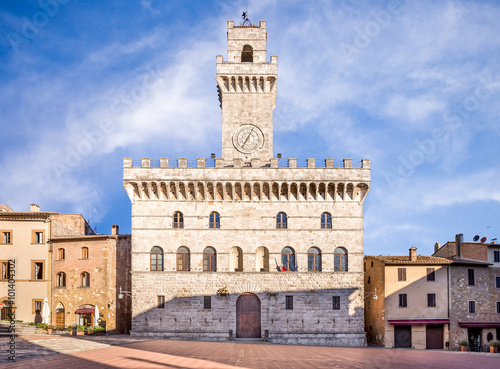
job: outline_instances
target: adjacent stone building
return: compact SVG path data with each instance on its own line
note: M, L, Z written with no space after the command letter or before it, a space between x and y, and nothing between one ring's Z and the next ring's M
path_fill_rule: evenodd
M42 322L41 313L43 302L46 298L50 301L51 291L51 265L50 248L47 240L53 237L70 236L78 236L94 234L81 214L71 214L52 212L41 212L37 205L32 204L29 212L16 212L6 205L0 205L0 259L2 270L0 282L0 301L5 307L1 309L2 319L6 318L12 310L15 314L15 319L27 322ZM15 261L10 266L13 270L15 282L13 286L14 306L10 307L8 296L9 260Z
M493 243L463 242L463 237L460 233L454 242L450 241L441 247L436 243L434 256L445 257L452 262L449 270L450 292L450 340L452 348L458 348L460 340L469 340L469 349L477 351L488 349L487 345L490 340L500 340L500 245Z
M222 157L192 161L183 158L173 161L163 157L157 162L144 157L139 164L126 157L123 163L124 187L132 203L132 333L184 339L225 340L235 338L267 339L279 343L312 344L359 347L365 345L363 297L363 203L370 186L370 160L362 160L360 167L347 158L335 164L333 159L299 161L295 159L281 159L273 156L273 110L275 106L277 86L277 57L272 55L268 62L266 54L267 24L235 26L233 21L228 21L228 59L217 56L217 83L222 115Z
M449 327L448 272L451 261L445 258L417 255L417 248L411 247L408 256L365 256L364 260L365 276L365 326L368 342L373 344L390 348L442 349L449 346Z
M53 324L60 329L73 325L94 326L94 318L96 305L99 313L99 324L108 330L123 333L130 331L131 313L131 298L129 293L120 293L120 291L130 292L130 250L131 244L130 235L118 235L118 225L113 225L111 235L87 235L52 237L49 241L51 246L52 264L52 290L51 311Z

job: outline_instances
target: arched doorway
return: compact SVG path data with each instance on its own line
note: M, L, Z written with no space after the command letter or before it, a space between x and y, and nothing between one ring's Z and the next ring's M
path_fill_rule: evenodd
M261 306L260 299L255 294L249 293L245 293L240 295L236 303L236 338L261 338Z
M60 301L56 308L56 328L59 329L64 329L65 327L65 311L64 306Z

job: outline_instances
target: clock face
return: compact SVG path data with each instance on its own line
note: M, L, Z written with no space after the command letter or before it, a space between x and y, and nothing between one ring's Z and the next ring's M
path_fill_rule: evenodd
M235 148L239 151L243 153L251 153L259 149L263 146L264 141L264 137L262 132L256 125L247 124L239 127L236 131L233 136L233 144Z

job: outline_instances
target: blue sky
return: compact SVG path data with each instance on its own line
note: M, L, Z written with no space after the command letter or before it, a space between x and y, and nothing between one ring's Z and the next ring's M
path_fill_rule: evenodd
M469 241L476 233L489 239L500 236L499 215L500 131L500 4L495 1L243 1L233 0L195 1L169 1L141 0L94 2L71 0L34 1L5 0L0 3L0 133L0 201L18 211L27 211L31 202L48 211L81 212L100 233L110 233L111 223L119 224L122 232L130 232L130 203L122 186L122 158L203 157L221 153L221 114L217 98L215 75L215 55L222 54L226 60L226 20L240 21L241 12L247 6L251 21L267 20L269 55L278 55L279 80L277 107L274 113L274 151L286 158L372 159L372 186L365 203L365 254L406 254L412 245L425 255L431 253L435 242L445 243L460 232Z

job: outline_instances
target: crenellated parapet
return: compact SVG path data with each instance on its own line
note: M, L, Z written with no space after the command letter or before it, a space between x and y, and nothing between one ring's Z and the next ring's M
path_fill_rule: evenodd
M362 159L359 166L353 167L352 159L343 159L340 163L335 163L333 158L327 158L320 162L316 162L316 158L309 158L304 161L299 161L295 158L282 159L278 158L273 158L268 161L263 161L259 158L253 158L247 162L240 158L236 158L231 160L225 160L222 158L205 159L207 158L198 158L195 160L189 160L186 158L182 158L172 161L168 158L161 158L155 161L148 158L143 158L139 161L128 158L123 158L123 168L152 168L156 167L163 168L234 168L238 169L245 168L250 168L254 169L263 168L286 168L331 169L335 168L352 169L370 169L370 159Z
M144 158L139 162L135 162L130 158L124 158L124 186L131 200L194 201L267 201L348 201L363 202L369 190L370 184L370 160L362 159L360 168L353 168L351 159L344 159L341 167L334 167L334 159L325 159L319 167L314 159L309 159L305 162L297 162L297 159L271 159L270 163L263 164L256 159L244 164L241 159L235 159L229 163L220 158L208 159L200 158L195 161L189 161L185 158L179 158L173 167L167 157L153 163L149 158Z

